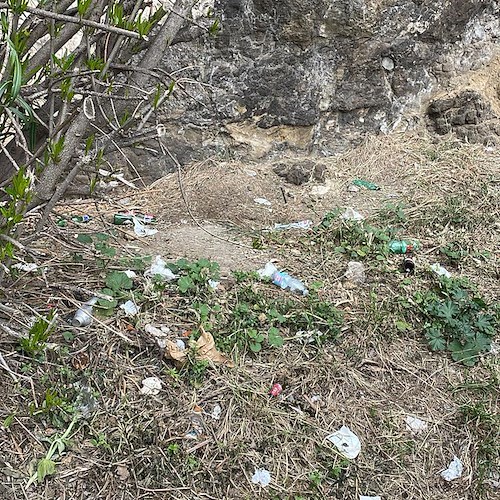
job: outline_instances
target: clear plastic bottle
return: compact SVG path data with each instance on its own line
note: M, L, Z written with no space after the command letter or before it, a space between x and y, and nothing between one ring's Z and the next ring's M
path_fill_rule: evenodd
M94 297L80 306L73 317L72 321L72 325L76 327L81 327L90 325L92 321L92 309L93 305L97 302L97 297Z
M258 273L261 277L267 277L271 278L273 283L279 286L283 289L289 288L293 292L300 292L304 295L308 295L308 291L304 284L299 280L291 276L285 272L280 272L272 262L268 262L264 268L259 270Z

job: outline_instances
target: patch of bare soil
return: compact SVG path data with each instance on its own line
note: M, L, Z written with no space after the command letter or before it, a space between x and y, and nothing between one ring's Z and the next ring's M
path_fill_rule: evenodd
M431 263L441 262L455 278L468 278L485 300L498 305L500 153L446 139L436 143L427 137L399 135L370 139L364 146L338 157L313 160L326 168L325 181L293 186L274 173L275 162L297 164L310 158L282 158L251 164L210 160L161 179L145 189L116 191L110 199L68 201L57 208L58 215L91 214L89 224L52 225L23 258L38 263L38 272L15 272L0 301L0 352L11 372L1 370L0 435L0 498L59 499L239 499L250 498L317 499L330 498L359 500L361 495L398 499L492 500L498 498L499 386L499 354L483 353L471 368L453 361L447 352L430 352L423 331L417 296L435 288L438 279L428 270ZM401 273L401 256L381 251L364 256L355 241L336 236L323 225L338 218L348 206L362 213L370 225L420 243L414 276ZM204 327L214 336L217 348L231 357L235 367L199 363L192 348L183 368L168 360L147 326L163 327L166 339L188 343ZM79 328L70 325L76 307L107 287L122 302L132 296L141 312L130 318L118 307L110 307L107 315L97 314L91 326ZM230 271L255 271L271 259L309 286L309 297L296 296L250 274ZM58 327L35 354L22 349L13 331L26 335L34 316L54 309L59 313ZM173 269L185 280L158 283L144 276L145 256L161 256L170 263L184 256L194 267ZM112 225L112 213L134 209L157 215L156 234L139 239L129 226ZM345 424L361 439L361 453L354 459L346 459L327 437ZM53 466L45 478L27 486L55 442L73 423L69 437L51 459ZM221 286L214 291L204 286L210 272L207 262L195 266L199 258L221 264ZM364 262L366 277L362 284L345 279L347 264L354 259ZM312 219L315 230L268 231L275 224ZM463 464L462 476L447 483L440 475L456 455ZM155 376L162 382L158 394L144 395L142 380ZM379 184L380 191L347 189L357 177ZM264 487L251 480L257 468L270 471L270 484ZM419 433L407 428L407 417L417 417L426 424ZM130 282L112 272L134 269L137 276ZM273 326L284 344L270 342ZM269 394L276 382L284 389L277 397ZM263 334L260 351L254 346L257 334ZM255 198L265 198L271 205L256 204Z

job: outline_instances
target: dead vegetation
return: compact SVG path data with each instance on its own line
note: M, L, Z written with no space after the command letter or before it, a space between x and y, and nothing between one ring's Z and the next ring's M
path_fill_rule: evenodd
M457 278L467 278L488 303L498 302L499 152L448 140L435 143L427 137L398 135L371 139L362 147L337 158L323 158L329 190L323 197L310 196L311 185L290 186L272 172L272 162L250 165L212 160L181 172L181 192L177 172L143 190L123 192L112 201L74 201L58 207L58 214L91 214L91 223L52 227L39 241L32 243L26 258L39 264L36 273L16 272L2 299L2 354L13 373L1 372L0 439L3 451L1 498L101 498L105 499L210 498L359 499L360 495L405 499L495 499L498 495L498 354L482 353L471 368L452 360L446 352L430 352L423 334L424 323L415 297L435 287L438 279L428 270L431 263L440 262ZM187 339L202 327L209 328L219 348L231 355L236 367L211 366L196 359L196 350L183 368L167 360L145 325L168 325L170 337ZM119 308L103 308L90 327L74 328L69 322L76 307L104 286L120 294L132 293L142 312L135 318L127 318ZM214 292L203 284L212 270L209 263L176 269L191 280L163 285L141 277L149 263L142 258L159 254L169 262L185 256L191 264L207 256L221 265L222 282ZM35 355L23 351L5 327L26 334L30 318L56 308L59 326ZM271 258L310 288L309 297L297 297L247 273L262 266ZM114 211L135 208L158 215L158 234L140 240L126 227L109 224ZM401 256L389 254L378 236L420 240L414 276L401 273ZM26 484L52 443L75 419L75 426L62 452L54 456L55 472L27 489ZM361 438L361 452L355 460L346 460L326 437L345 424ZM333 211L350 206L367 216L367 225L380 230L367 245L357 229L347 230ZM272 346L267 336L257 354L251 348L250 329L266 333L276 325L285 344ZM288 222L312 218L316 231L265 232L274 222ZM360 259L366 267L366 281L358 284L344 279L347 262ZM456 454L465 466L461 477L448 483L440 475ZM158 376L163 386L157 395L140 394L143 379ZM110 272L136 269L133 285L110 282ZM355 177L378 183L380 191L346 190ZM265 489L251 482L255 469L263 468L271 473L271 483ZM427 422L426 430L414 434L404 423L409 415ZM277 398L268 393L275 382L284 388ZM93 243L77 241L75 234L90 234ZM271 201L271 207L254 204L258 196ZM111 234L107 240L96 240L95 234Z

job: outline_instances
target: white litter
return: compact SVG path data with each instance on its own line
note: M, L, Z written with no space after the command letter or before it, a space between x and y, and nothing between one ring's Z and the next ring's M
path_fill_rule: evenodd
M498 342L492 341L490 347L490 354L495 355L499 355L500 353L500 343Z
M349 459L353 459L357 457L361 450L361 444L359 438L346 426L342 426L339 430L328 436L326 439L333 443L344 457Z
M301 221L290 223L275 223L274 228L272 229L277 230L300 229L309 229L313 224L314 223L310 220L301 220Z
M428 425L427 422L424 421L418 418L411 416L407 416L405 420L406 424L406 429L413 433L413 434L417 434L427 429Z
M210 415L213 419L218 420L219 420L222 413L222 409L220 405L218 404L216 404L213 409L211 414Z
M451 278L451 273L445 268L438 263L434 263L434 264L430 266L431 270L436 274L440 276L443 276L447 278Z
M359 500L382 500L380 496L366 496L360 495L359 498Z
M259 484L263 487L267 487L270 483L271 479L270 472L265 469L256 469L253 476L252 477L252 482L255 484Z
M125 270L127 271L123 271L127 276L128 277L132 279L137 277L136 273L134 271L130 270Z
M153 229L148 227L141 223L141 222L138 218L134 217L133 216L134 230L135 234L139 237L151 236L157 233L157 229Z
M185 350L186 348L185 342L181 339L177 339L176 342L176 346L181 350Z
M169 331L168 327L162 327L167 331L164 331L149 324L146 324L144 328L145 332L153 336L157 344L161 349L165 349L167 345L167 339Z
M128 316L134 316L139 313L139 309L137 306L133 301L129 300L119 306Z
M143 386L140 390L141 394L146 395L157 395L160 391L162 387L162 383L160 379L156 377L148 377L142 381Z
M271 202L264 198L254 198L254 202L258 204L267 206L271 206Z
M17 269L27 272L32 272L37 270L38 268L37 264L33 263L18 263L13 265L10 267Z
M219 285L220 283L220 281L216 281L211 279L208 280L208 285L213 289L215 290Z
M342 219L347 220L361 221L365 219L365 217L361 214L350 207L349 206L341 216Z
M352 192L358 192L359 190L360 189L356 186L354 185L350 185L347 187L347 191Z
M451 481L455 479L460 478L463 472L463 465L460 459L456 456L454 456L447 469L440 472L442 478L447 481Z
M160 276L166 280L170 281L178 277L166 266L166 263L158 254L155 258L150 267L144 274L146 277L153 276Z
M345 276L348 280L359 284L364 283L366 278L365 273L365 267L361 262L351 261L348 264L347 270Z
M331 187L324 185L320 185L316 186L312 186L310 193L312 196L322 197L326 195L329 191Z

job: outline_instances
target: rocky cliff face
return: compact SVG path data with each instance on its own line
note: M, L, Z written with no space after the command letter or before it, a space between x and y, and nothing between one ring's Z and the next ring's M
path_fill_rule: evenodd
M221 153L240 145L241 153L259 156L285 148L296 148L327 155L361 140L365 135L425 126L439 134L454 131L466 140L500 143L500 2L491 0L215 0L214 14L221 19L222 29L217 37L196 37L196 27L189 28L183 33L184 41L175 45L164 67L171 72L184 68L184 86L190 96L179 91L165 112L164 122L170 120L171 146L183 162L215 152Z

